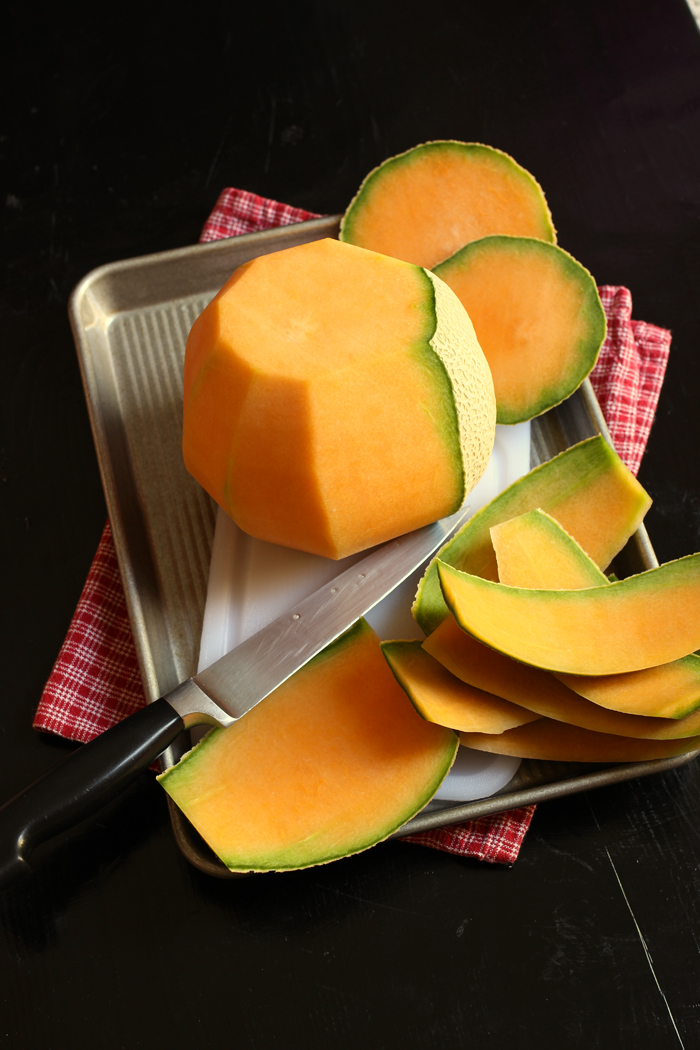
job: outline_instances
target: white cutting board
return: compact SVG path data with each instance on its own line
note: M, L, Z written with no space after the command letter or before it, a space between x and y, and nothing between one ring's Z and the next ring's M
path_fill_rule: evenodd
M200 648L198 671L203 669L364 556L366 551L337 562L255 539L242 532L223 511L218 509ZM473 514L530 469L530 423L497 427L493 453L483 477L467 498L466 504ZM464 802L489 796L507 784L519 766L520 759L483 753L461 747L455 764L435 797ZM382 639L417 639L425 637L409 612L423 571L422 567L367 614L366 618Z

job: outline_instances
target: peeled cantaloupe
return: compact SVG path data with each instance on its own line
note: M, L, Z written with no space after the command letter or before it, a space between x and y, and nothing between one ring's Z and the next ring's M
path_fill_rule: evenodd
M325 863L363 850L389 836L428 802L452 766L459 740L453 731L423 720L413 708L383 659L377 636L365 622L361 621L227 729L215 730L158 780L221 859L233 871L289 870Z
M700 647L700 554L694 554L647 571L603 586L579 590L537 590L509 587L463 573L439 561L438 565L443 594L460 627L488 645L523 662L550 670L578 674L617 674L673 661Z
M539 717L531 711L459 680L421 647L420 641L391 641L382 643L382 651L394 675L420 715L429 721L457 730L491 733L498 733Z
M442 561L466 572L491 580L498 580L498 571L490 533L492 526L535 508L543 508L573 536L601 568L605 568L640 524L651 503L650 497L601 435L576 444L515 482L478 512L438 553ZM426 634L430 634L449 613L440 589L436 558L432 561L419 586L413 608L414 618Z
M326 238L258 258L240 267L194 324L186 346L183 449L187 468L242 529L257 538L338 559L456 511L486 467L495 435L495 406L491 376L466 313L450 289L424 269Z
M453 289L469 314L493 375L499 424L513 424L534 418L563 401L577 389L595 365L606 331L605 316L595 282L588 271L560 247L533 238L504 236L491 236L468 244L433 270Z
M461 733L461 740L464 745L478 750L526 758L554 761L607 763L643 761L671 757L697 750L700 746L700 736L678 740L657 740L635 739L587 730L558 721L543 718L536 721L507 731L499 735L472 733Z
M536 237L552 243L557 239L542 189L530 174L505 153L485 145L444 140L425 143L384 161L365 178L341 221L340 239L431 269L472 240L499 233Z

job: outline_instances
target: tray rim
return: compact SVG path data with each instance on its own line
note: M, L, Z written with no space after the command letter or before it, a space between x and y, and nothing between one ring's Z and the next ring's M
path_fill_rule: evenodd
M194 256L214 263L226 259L234 242L237 252L250 246L257 255L278 250L289 244L336 234L340 216L331 215L291 225L109 262L90 271L80 280L71 293L68 312L77 352L91 427L131 625L147 696L154 698L154 675L144 629L144 615L128 551L128 527L123 515L104 421L100 412L100 393L91 356L84 315L98 285L143 268L153 273L189 261ZM488 798L422 812L388 837L390 841L436 828L541 802L676 768L692 761L700 750L671 758L596 767L545 783L508 791L508 785L500 792ZM206 874L221 878L242 877L242 873L230 872L203 841L168 796L168 805L173 832L180 851L191 864ZM590 382L587 378L572 398L579 396L592 426L611 444L610 434ZM217 291L215 284L166 299L146 300L121 308L115 302L113 311L101 311L104 322L122 313ZM658 563L645 527L642 523L634 536L640 555L649 568Z

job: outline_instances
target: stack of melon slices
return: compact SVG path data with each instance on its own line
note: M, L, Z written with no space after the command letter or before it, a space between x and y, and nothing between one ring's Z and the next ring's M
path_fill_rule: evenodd
M432 629L424 642L387 642L382 647L393 672L423 717L460 731L462 742L472 748L515 756L564 761L615 762L662 758L700 748L700 657L693 652L700 647L700 555L693 555L623 580L610 580L602 570L635 529L649 502L645 492L602 438L593 438L572 448L525 476L485 507L439 555L420 588L414 614ZM430 573L437 573L443 603L439 606L429 586Z

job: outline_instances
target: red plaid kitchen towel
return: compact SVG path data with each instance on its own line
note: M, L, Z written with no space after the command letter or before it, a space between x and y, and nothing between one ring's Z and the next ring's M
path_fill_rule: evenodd
M145 701L111 531L107 524L67 635L36 712L33 727L85 743L144 705ZM592 379L616 448L635 475L644 450L655 411L670 346L670 332L631 319L631 296L626 288L606 287L599 289L608 320L608 334ZM439 849L492 862L514 863L536 807L531 806L412 836L406 839ZM316 218L315 214L236 189L224 189L204 227L200 241L208 241Z

